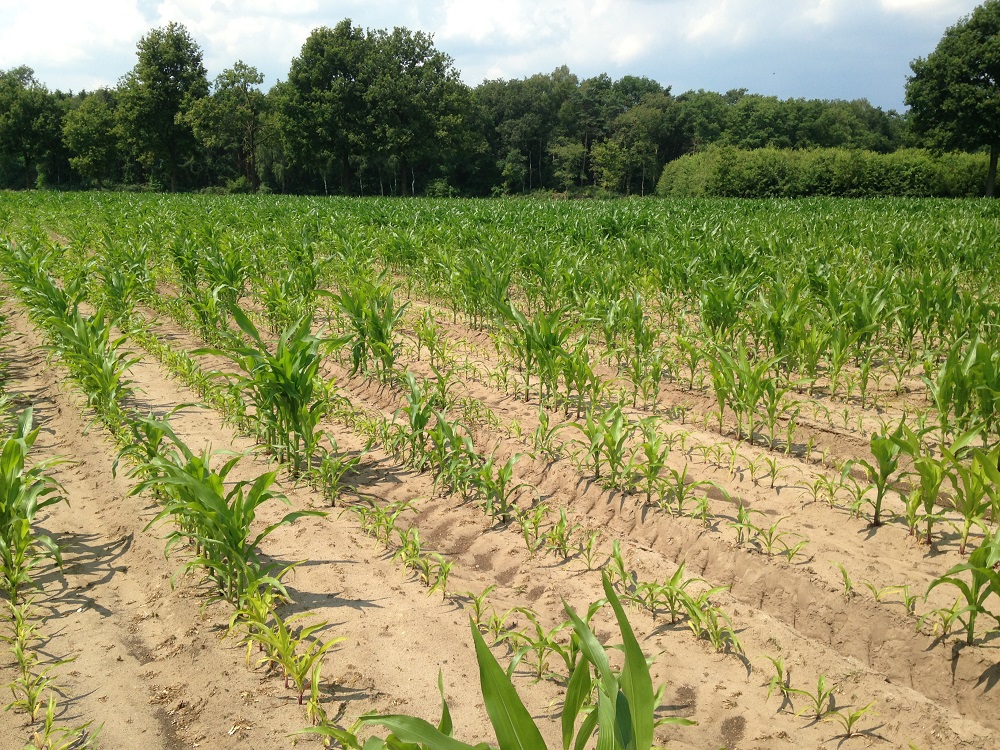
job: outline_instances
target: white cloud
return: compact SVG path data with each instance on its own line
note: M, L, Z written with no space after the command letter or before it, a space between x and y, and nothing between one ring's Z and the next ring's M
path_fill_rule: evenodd
M527 76L566 64L582 78L599 73L647 75L665 84L686 82L698 87L775 86L771 71L784 71L787 81L799 80L794 95L808 95L818 70L829 80L841 77L836 90L879 99L872 89L875 72L859 75L862 62L874 54L896 62L892 79L877 85L901 92L908 61L931 50L944 29L975 8L979 0L707 0L506 0L492 4L455 0L240 0L103 0L97 4L73 0L0 0L0 69L27 63L50 88L76 89L114 83L135 64L135 43L152 28L174 20L184 24L203 50L210 77L240 59L266 73L266 86L287 75L288 67L312 29L348 18L365 28L403 27L433 33L437 47L452 56L465 81L473 85L486 78ZM753 78L753 70L765 70L767 78Z
M0 68L7 68L26 63L39 69L45 66L80 66L81 72L101 58L122 49L131 50L147 25L133 0L110 0L99 5L79 2L66 2L58 0L37 0L31 3L0 0L0 16L5 20L0 29Z
M476 5L460 0L447 0L443 4L443 20L436 36L438 43L454 40L512 44L516 45L535 44L572 36L575 27L579 24L577 4L569 2L538 3L527 0L508 0L499 4Z
M623 66L639 58L648 52L653 40L650 34L629 34L620 38L613 43L611 51L611 58L618 66Z
M706 3L701 13L690 14L684 25L684 39L697 43L740 45L750 36L750 21L739 4L722 0L720 2Z
M955 21L960 16L971 11L970 3L957 0L879 0L879 5L884 9L890 12L937 18L943 16L955 16Z

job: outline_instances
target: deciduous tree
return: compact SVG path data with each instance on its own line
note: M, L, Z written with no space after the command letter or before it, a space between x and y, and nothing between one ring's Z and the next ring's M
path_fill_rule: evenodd
M970 149L989 148L990 156L987 183L987 195L992 197L995 193L997 162L1000 155L1000 0L989 0L947 30L935 50L925 58L918 58L911 63L913 75L909 77L906 89L906 103L910 108L911 123L916 131L925 137L929 145L942 149L951 148Z
M225 70L215 79L211 96L199 99L192 104L184 117L193 128L195 136L223 162L222 171L245 179L248 186L255 190L259 187L260 181L257 165L257 155L263 139L267 99L259 87L264 81L263 75L255 68L238 60L231 68Z
M24 187L29 188L33 186L35 170L38 160L58 141L59 133L60 112L55 99L44 85L37 81L31 67L22 66L0 72L0 154L18 163L23 171Z
M360 152L360 143L366 136L366 115L362 74L371 55L371 45L363 29L353 26L350 19L343 19L335 28L323 27L313 30L303 46L300 55L292 60L287 82L281 87L278 99L282 136L286 153L293 165L306 172L320 173L327 192L329 178L335 169L339 170L342 192L350 193L351 157Z
M71 153L70 164L84 178L95 181L99 187L120 173L121 145L116 130L115 93L107 89L100 89L85 96L79 104L68 112L63 121L63 139Z
M138 42L137 49L138 61L133 69L120 82L119 124L121 132L139 160L155 178L165 172L171 191L176 191L179 176L185 164L190 164L196 152L197 144L191 125L183 116L195 102L209 94L209 88L201 50L183 25L172 22L165 27L153 29Z

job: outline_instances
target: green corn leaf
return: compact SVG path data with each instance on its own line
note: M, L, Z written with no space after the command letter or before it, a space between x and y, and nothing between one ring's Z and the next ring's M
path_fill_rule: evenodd
M530 714L524 706L516 692L509 678L500 666L486 644L474 622L470 620L480 672L481 685L485 704L498 741L500 750L547 750L544 741Z
M564 603L564 607L573 624L574 630L580 641L581 650L585 658L594 665L602 682L603 691L613 696L618 691L617 679L612 670L605 651L590 629L568 605Z
M652 683L647 663L608 576L604 573L603 582L606 595L615 613L622 636L626 660L619 679L620 689L626 700L629 708L629 720L631 724L631 736L634 740L637 750L648 750L653 744L653 715L656 708Z
M585 657L581 657L578 662L569 680L561 718L563 745L563 750L568 750L573 741L576 720L585 703L592 691L592 681L590 671L590 663Z
M617 717L615 707L617 691L610 696L602 689L598 690L598 704L596 712L598 716L598 737L597 750L624 750L624 745L617 741L616 722Z
M584 750L588 742L596 730L599 717L599 712L595 707L587 716L581 725L575 741L573 750Z
M438 684L439 690L442 700L442 715L438 726L438 730L449 737L453 736L453 723L449 708L445 696L442 672L439 669Z
M378 725L389 729L395 737L405 743L414 743L422 746L429 750L485 750L489 747L484 744L473 746L455 739L443 733L425 720L415 717L399 715L387 715L367 714L360 717L359 722L364 725Z

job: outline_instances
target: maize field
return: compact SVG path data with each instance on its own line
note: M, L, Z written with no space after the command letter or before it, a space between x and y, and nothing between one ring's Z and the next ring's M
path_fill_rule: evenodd
M35 748L323 747L533 750L858 747L993 748L1000 736L1000 203L934 200L672 201L411 200L28 192L0 194L0 674L12 699L0 717L0 747Z

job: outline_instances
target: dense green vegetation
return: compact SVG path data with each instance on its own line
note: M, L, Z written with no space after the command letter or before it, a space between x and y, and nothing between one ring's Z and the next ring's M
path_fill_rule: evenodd
M572 203L346 200L132 196L93 193L72 198L8 194L0 205L5 224L30 218L67 236L72 246L117 253L125 242L141 268L151 256L170 259L173 283L193 300L197 326L209 340L244 294L251 271L267 324L277 333L318 310L317 286L336 286L335 308L350 334L353 369L390 381L396 364L391 332L402 311L392 280L441 301L476 327L505 329L500 346L518 361L529 393L536 384L542 397L570 397L586 388L559 360L580 335L603 346L621 369L633 372L637 394L646 379L682 378L695 349L701 363L717 351L744 346L744 360L765 354L781 380L802 389L822 378L833 396L842 390L847 363L874 360L898 383L923 374L933 383L943 366L966 381L941 391L943 419L959 400L959 412L946 428L971 426L976 408L991 433L998 427L989 392L977 390L975 368L961 370L961 353L986 346L974 364L1000 350L996 280L997 208L990 201L948 202L900 200L771 202ZM111 297L141 293L149 282Z
M927 150L906 149L884 154L868 151L841 149L796 150L769 148L751 150L713 146L701 151L683 156L665 165L657 187L658 194L670 197L739 197L754 198L777 197L791 198L815 196L866 197L888 196L909 197L974 197L982 195L987 181L988 159L986 155L960 153L936 154Z
M200 47L182 25L152 29L138 44L136 65L112 88L79 93L52 92L25 66L0 72L0 188L132 186L170 191L201 189L355 195L489 195L552 191L589 194L652 194L665 164L714 144L742 149L850 149L865 158L916 146L977 147L982 143L941 141L913 130L907 118L862 101L782 100L738 89L722 93L699 90L676 94L657 81L638 76L580 78L564 66L520 80L488 80L473 88L462 83L452 61L424 32L365 30L346 20L331 28L315 28L291 63L287 77L264 92L260 72L239 60L212 81L207 80ZM951 186L937 186L931 194L951 195Z

